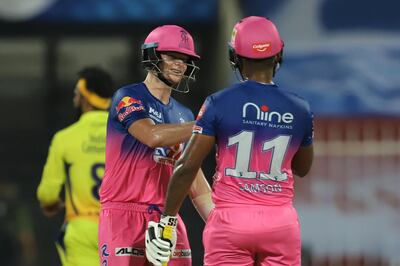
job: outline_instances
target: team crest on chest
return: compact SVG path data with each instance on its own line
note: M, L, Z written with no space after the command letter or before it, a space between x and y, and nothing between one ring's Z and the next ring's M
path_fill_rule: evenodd
M153 158L155 162L163 164L168 165L174 166L177 159L178 160L179 159L182 153L184 148L184 144L176 144L176 145L169 147L159 147L154 150Z

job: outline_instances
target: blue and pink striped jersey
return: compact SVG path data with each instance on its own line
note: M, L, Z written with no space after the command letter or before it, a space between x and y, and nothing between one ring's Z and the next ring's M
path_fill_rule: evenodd
M184 144L178 144L172 147L160 147L153 149L140 142L129 133L128 129L132 123L141 119L150 118L157 124L166 123L182 123L195 120L192 112L171 97L169 103L165 105L151 94L144 83L139 83L126 86L118 90L114 96L110 110L107 127L105 174L100 191L100 197L101 203L110 202L128 202L163 205L168 183L173 170L174 164L183 151Z
M292 93L283 90L275 85L268 85L250 81L245 81L212 95L208 97L199 112L193 132L207 135L215 136L217 144L216 160L217 166L213 186L213 200L216 206L231 204L241 204L278 205L291 202L293 197L293 176L291 166L291 162L299 147L311 145L313 140L313 120L309 105L305 100Z

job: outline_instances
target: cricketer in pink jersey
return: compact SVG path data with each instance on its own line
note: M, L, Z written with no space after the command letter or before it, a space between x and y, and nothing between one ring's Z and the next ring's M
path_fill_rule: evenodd
M159 260L151 253L145 254L145 230L149 221L164 222L160 217L170 176L172 175L173 165L183 152L185 143L190 138L194 117L190 110L179 103L170 96L172 90L188 92L188 81L194 80L194 74L198 68L193 61L200 57L195 53L193 39L185 29L174 25L164 25L153 30L147 37L142 47L143 65L148 72L144 82L123 87L118 90L113 97L107 127L105 174L100 191L101 208L99 230L99 253L102 265L114 266L147 265L162 265L163 260L170 260L169 265L191 265L191 252L184 224L180 219L176 236L157 242L173 248L162 253L164 257ZM209 186L200 169L191 191L191 197L201 216L206 219L213 205Z
M312 115L308 102L292 93L288 92L274 84L272 79L282 59L283 43L274 24L265 18L252 16L243 19L235 25L230 44L230 60L233 67L238 70L243 81L208 97L198 115L189 144L182 157L178 160L168 188L164 212L163 216L172 217L176 215L200 165L215 143L217 147L216 159L217 165L212 192L215 208L208 218L203 235L203 242L205 250L204 265L261 265L265 266L286 265L301 265L301 253L300 232L297 214L292 204L294 193L294 175L303 176L307 174L312 164L313 152L313 128ZM148 231L153 231L152 227L173 230L157 223L150 222Z

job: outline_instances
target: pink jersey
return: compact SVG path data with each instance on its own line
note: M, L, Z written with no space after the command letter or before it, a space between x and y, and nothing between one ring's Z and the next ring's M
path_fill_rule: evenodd
M145 145L133 137L128 131L129 126L137 120L148 118L152 119L156 124L167 123L181 123L191 121L195 118L190 110L171 98L169 103L165 105L150 93L144 83L140 83L127 86L118 90L114 96L110 111L107 129L105 174L100 191L100 199L102 204L109 202L118 202L152 204L163 205L169 179L172 174L174 164L183 151L183 144L179 144L172 147L160 147L153 149Z
M297 95L282 90L275 85L267 85L251 81L246 81L209 96L205 102L198 116L194 132L207 135L215 136L217 141L217 166L213 186L213 200L217 207L241 204L254 205L280 205L292 202L293 195L293 174L291 168L291 162L300 145L306 146L311 144L313 135L312 116L308 103Z

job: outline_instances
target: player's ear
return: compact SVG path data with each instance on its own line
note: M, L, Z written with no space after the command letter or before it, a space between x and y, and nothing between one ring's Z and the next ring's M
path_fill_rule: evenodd
M159 54L160 60L159 59L160 62L158 64L159 66L163 64L165 59L169 58L167 54L163 53L161 53Z
M280 65L282 65L283 61L283 50L281 50L277 55L277 60Z
M283 60L283 51L280 52L276 55L274 57L274 66L273 75L274 77L277 71L278 71L282 64Z
M236 63L239 70L241 73L243 70L243 58L239 57L241 56L236 56L236 62L238 63Z
M94 108L85 97L81 94L79 96L79 100L77 108L81 110L83 112L85 111L83 110L87 110L93 108Z
M81 95L79 91L75 90L73 101L73 104L74 108L79 109L81 108L81 104L83 96Z

